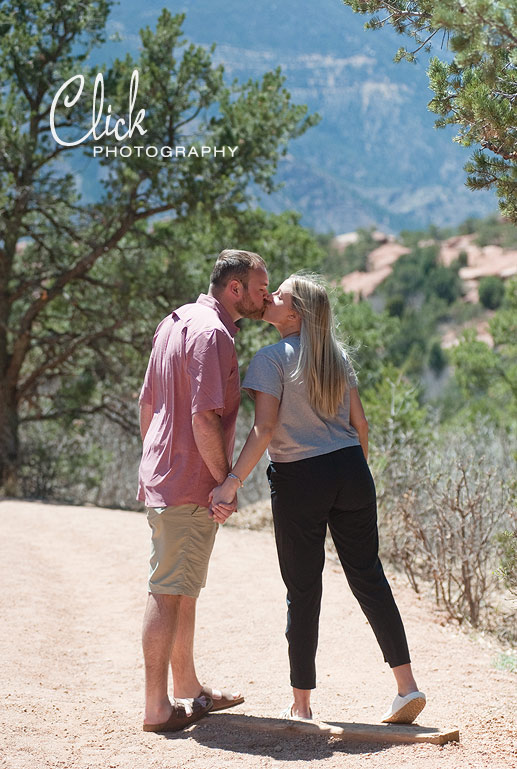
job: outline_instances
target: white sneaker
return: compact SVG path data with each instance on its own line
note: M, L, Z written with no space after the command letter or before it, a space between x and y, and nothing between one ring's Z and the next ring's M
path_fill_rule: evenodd
M426 697L424 693L419 691L414 691L403 697L397 694L389 710L384 715L382 719L382 723L390 723L411 724L423 709L426 703Z
M292 709L293 705L289 705L286 709L282 711L279 717L285 719L299 721L312 723L313 721L312 710L310 710L310 714L311 714L310 718L304 718L300 716L296 716L292 714Z

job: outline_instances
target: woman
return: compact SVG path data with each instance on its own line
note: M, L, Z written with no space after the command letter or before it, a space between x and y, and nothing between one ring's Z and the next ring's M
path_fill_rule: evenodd
M225 482L214 490L212 505L216 519L223 521L233 507L228 504L269 445L270 464L268 469L276 543L282 577L287 588L288 618L286 636L288 641L293 702L283 715L288 718L311 719L310 695L316 684L315 664L326 530L328 525L347 580L375 634L382 651L395 676L398 692L383 722L411 723L425 706L425 695L419 691L412 673L407 642L401 618L379 560L375 488L368 466L368 426L357 388L357 379L344 351L336 339L327 291L315 278L292 274L274 293L263 318L276 327L283 339L257 352L250 364L243 385L255 400L255 422L239 458Z

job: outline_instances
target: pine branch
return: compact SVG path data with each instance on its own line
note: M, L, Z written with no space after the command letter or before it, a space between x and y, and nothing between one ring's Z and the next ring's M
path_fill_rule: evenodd
M98 259L113 248L129 230L136 219L134 211L130 209L116 231L105 241L99 245L74 265L56 278L52 286L36 300L28 308L21 320L18 333L13 346L13 350L7 374L7 379L10 383L16 381L30 344L30 334L32 325L39 314L53 298L61 294L65 286L72 281L81 278L88 272Z
M80 415L92 415L104 410L104 405L92 407L80 407L72 409L65 409L57 411L44 413L40 411L36 413L20 417L19 422L24 423L39 421L46 421L60 419L64 417L76 417Z
M103 337L123 325L124 319L120 319L113 324L99 331L86 335L77 338L57 356L52 359L47 360L28 377L25 381L21 382L18 388L18 398L21 399L27 396L27 394L45 372L62 364L71 357L77 348L88 344L99 338Z

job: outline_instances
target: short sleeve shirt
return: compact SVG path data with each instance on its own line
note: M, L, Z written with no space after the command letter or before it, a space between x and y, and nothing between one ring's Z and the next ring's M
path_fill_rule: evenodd
M185 305L176 310L159 324L154 337L152 351L140 395L140 404L150 404L153 412L151 423L144 440L142 457L140 465L138 498L149 507L192 504L208 507L208 494L217 484L199 453L192 430L192 415L199 412L213 410L220 416L229 463L233 454L236 421L240 400L239 374L234 342L234 336L238 329L225 308L213 297L202 294L195 303Z
M321 417L310 405L305 385L300 377L293 376L298 364L300 349L300 336L291 336L283 339L277 343L263 348L256 353L251 362L243 382L243 388L249 391L258 391L270 394L280 401L277 423L268 448L269 457L275 462L287 462L296 461L331 452L349 446L360 445L357 431L350 423L350 388L357 387L357 378L350 362L345 355L345 367L348 383L343 401L336 416L332 418Z

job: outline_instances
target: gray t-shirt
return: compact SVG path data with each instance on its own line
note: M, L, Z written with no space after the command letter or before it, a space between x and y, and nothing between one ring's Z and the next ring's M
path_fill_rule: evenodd
M300 336L289 336L274 344L265 347L258 351L251 361L242 385L253 398L253 390L262 392L272 395L280 400L278 419L268 450L271 460L277 462L291 462L332 452L344 447L360 445L357 432L350 422L350 400L348 387L337 415L331 419L327 419L317 414L312 408L308 400L306 388L300 376L293 380L292 376L297 367L300 350ZM345 356L345 365L349 388L357 387L357 378L349 361Z

